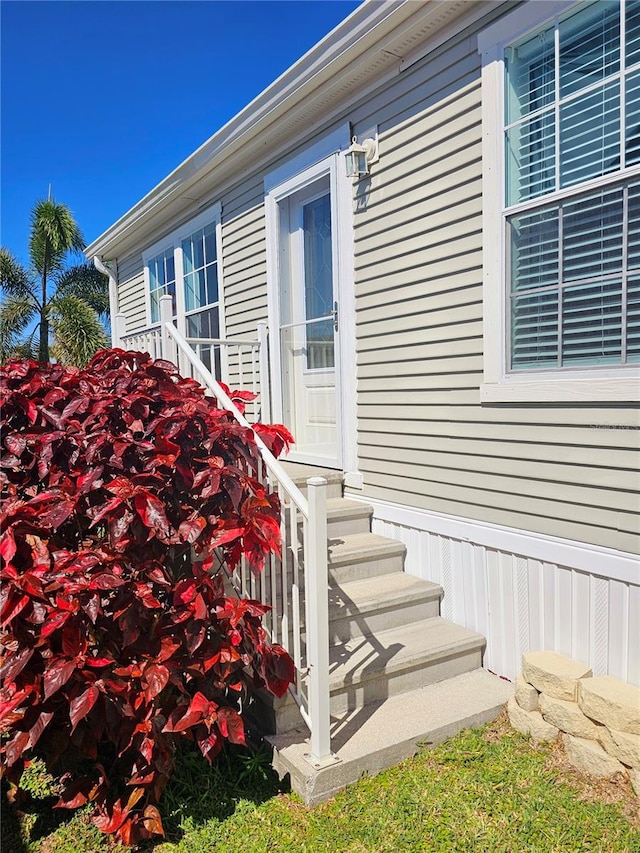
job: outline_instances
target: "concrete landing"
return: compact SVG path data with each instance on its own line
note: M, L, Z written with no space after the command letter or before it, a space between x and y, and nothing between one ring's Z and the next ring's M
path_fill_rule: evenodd
M293 481L304 494L306 494L306 480L313 477L322 477L327 480L327 498L342 498L344 473L341 470L331 469L318 466L314 466L291 462L284 460L280 460L281 464Z
M440 743L465 728L478 726L495 718L514 691L513 685L479 668L439 683L424 687L348 713L339 718L332 718L332 745L340 761L316 771L304 756L309 752L308 730L300 729L266 738L274 748L273 765L281 778L290 773L292 789L310 806L329 798L347 785L357 781L363 773L374 774L416 753L419 743L430 746Z

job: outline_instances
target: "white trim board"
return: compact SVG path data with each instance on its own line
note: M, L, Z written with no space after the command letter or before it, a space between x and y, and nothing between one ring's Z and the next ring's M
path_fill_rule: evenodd
M369 503L374 508L374 518L402 525L415 530L428 532L545 562L552 562L573 569L602 577L640 586L640 556L603 547L458 517L413 508L355 495L348 496Z
M278 197L288 195L292 190L287 187L290 182L297 189L295 177L307 169L327 158L330 154L346 149L350 146L349 132L351 131L347 122L302 150L297 154L266 174L264 178L265 195L277 190Z
M174 229L152 245L145 248L142 253L143 263L146 263L151 258L168 248L174 246L186 237L213 221L218 225L221 223L221 204L219 201L211 204L178 227Z

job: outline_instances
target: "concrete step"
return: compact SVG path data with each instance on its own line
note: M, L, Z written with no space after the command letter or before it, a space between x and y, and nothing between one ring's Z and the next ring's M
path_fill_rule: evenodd
M378 633L375 637L358 637L330 646L330 706L332 715L338 717L352 714L367 705L449 679L481 667L485 640L483 636L439 617L432 617L421 622L408 624ZM256 712L268 732L283 733L300 726L301 717L295 701L290 694L278 700L263 692L257 698L258 703ZM306 694L306 679L302 680L301 691Z
M401 572L376 576L337 585L332 583L329 588L329 643L340 644L357 637L369 636L414 622L438 616L443 591L441 586ZM282 614L282 595L276 596L275 609L276 614ZM301 613L301 629L304 636L305 616Z
M406 546L395 540L368 532L342 536L329 541L329 581L340 585L353 581L380 575L403 571Z
M370 532L373 509L369 504L348 498L332 498L327 501L327 513L328 539L332 540L350 535Z
M330 620L330 643L342 643L356 637L376 635L380 632L438 616L440 601L443 591L441 586L401 572L395 572L329 587Z
M476 670L388 699L332 721L332 745L337 761L331 761L321 768L314 767L307 759L310 747L306 728L267 738L274 748L273 765L282 778L289 773L293 790L308 804L312 805L327 799L365 774L372 775L416 753L420 745L433 746L453 736L465 728L478 726L495 718L513 693L513 685L481 669Z
M306 481L310 478L315 477L324 477L327 481L327 498L340 498L343 494L343 482L344 476L341 470L330 469L317 466L303 465L303 464L286 461L281 461L282 465L297 487L306 495L307 491Z
M481 666L485 639L482 635L439 617L432 618L380 632L374 637L357 637L330 647L330 701L332 714L340 715L378 701L448 679Z
M350 535L366 533L370 532L373 509L369 504L348 498L337 497L327 499L327 536L330 541ZM303 519L299 518L299 531L303 525Z

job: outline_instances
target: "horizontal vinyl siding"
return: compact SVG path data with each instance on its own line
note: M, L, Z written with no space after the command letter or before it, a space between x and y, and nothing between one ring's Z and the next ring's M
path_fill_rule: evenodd
M261 180L238 190L238 196L224 199L222 236L223 248L223 267L226 337L240 337L251 339L256 338L256 326L258 322L267 320L266 261L266 246L263 185Z
M364 479L364 497L632 552L638 551L640 508L638 462L640 417L632 407L481 406L479 391L483 371L482 322L482 160L480 68L474 38L465 38L415 65L359 109L355 130L378 124L380 157L369 180L356 187L354 204L359 467Z
M127 332L132 332L147 327L144 280L142 254L139 252L118 260L117 266L118 278L118 302L119 312L124 314L127 319Z
M254 179L250 182L243 184L223 200L222 229L223 256L222 261L224 289L225 337L229 339L257 340L257 322L267 322L266 257L266 245L264 211L264 194L262 180ZM239 353L230 347L228 362L228 382L232 388L260 389L257 360L253 361L249 349ZM259 397L255 406L249 406L247 414L250 419L262 417Z

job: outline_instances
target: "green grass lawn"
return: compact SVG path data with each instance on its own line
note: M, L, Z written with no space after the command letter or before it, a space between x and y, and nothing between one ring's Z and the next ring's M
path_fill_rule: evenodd
M161 805L168 838L143 849L157 853L310 853L402 853L406 851L459 851L463 853L501 853L527 851L546 853L583 851L640 853L640 821L637 802L626 779L603 782L588 779L568 767L559 744L535 747L501 720L486 728L467 731L432 750L426 750L399 766L371 778L364 778L328 802L309 810L296 796L283 791L264 758L234 753L226 756L211 770L192 753L183 756ZM29 782L32 798L17 809L4 803L2 853L115 853L122 849L95 831L85 815L53 814L47 797L50 783L40 768L31 767Z

